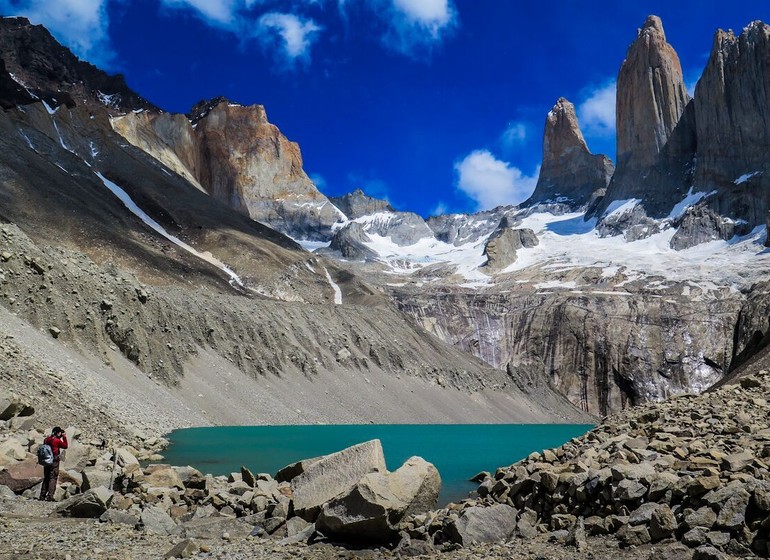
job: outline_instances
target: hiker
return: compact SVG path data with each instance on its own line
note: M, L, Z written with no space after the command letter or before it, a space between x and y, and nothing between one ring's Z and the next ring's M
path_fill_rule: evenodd
M44 475L39 500L53 501L59 473L60 457L61 449L68 449L68 442L65 430L57 426L52 429L51 435L45 438L44 445L50 446L53 453L53 462L49 465L44 463Z

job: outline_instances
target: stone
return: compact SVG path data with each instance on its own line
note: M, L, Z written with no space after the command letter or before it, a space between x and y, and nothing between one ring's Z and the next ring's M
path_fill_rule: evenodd
M717 526L733 530L740 528L745 522L745 514L748 506L750 495L744 490L740 489L740 491L730 497L722 506L717 516L716 523Z
M587 546L585 525L582 517L579 517L570 529L566 542L567 546L574 546L579 551L584 550Z
M372 542L385 542L393 539L398 532L398 522L408 515L423 513L436 505L441 485L441 480L438 472L434 466L419 457L411 457L398 469L391 473L376 472L365 475L348 493L325 504L316 522L317 529L327 536L335 538Z
M473 544L501 542L508 541L516 530L516 509L504 504L498 504L488 507L479 507L475 506L465 509L459 517L448 525L447 529L450 539L454 542L466 546Z
M9 488L15 493L19 494L41 483L44 468L37 464L37 458L29 458L9 465L4 469L0 471L0 484Z
M660 506L656 503L645 503L629 514L629 524L633 526L645 524L649 524L653 514Z
M616 534L617 538L624 547L639 546L649 543L651 540L650 534L646 526L637 526L625 525L618 530Z
M694 548L703 545L706 541L706 536L710 530L704 527L696 527L684 533L682 537L682 542L689 547Z
M707 533L706 538L709 543L714 546L720 548L727 546L730 542L731 538L731 534L727 532L712 531Z
M149 506L142 511L140 517L141 522L146 532L161 535L173 535L181 533L181 529L168 514L164 509L156 506Z
M589 203L593 194L602 189L606 188L614 171L614 167L608 156L591 154L580 129L574 105L564 98L559 98L547 116L543 133L542 160L540 172L535 190L532 195L523 205L528 206L545 202L567 202L574 210Z
M17 415L23 410L25 405L21 402L17 396L11 393L5 392L0 392L0 420L7 421Z
M87 518L98 518L106 512L112 501L113 497L113 492L104 487L97 487L86 491L82 494L78 494L62 502L56 507L55 512L66 517Z
M705 545L697 547L695 550L692 557L692 560L727 560L727 556L712 546Z
M175 488L180 490L184 490L185 486L176 470L170 467L164 467L153 471L145 476L145 481L149 486L163 488Z
M754 455L747 451L743 451L739 453L729 455L725 457L722 463L722 469L733 472L739 472L745 469L746 467L751 466L754 461Z
M705 476L697 477L688 484L686 488L688 494L692 496L698 496L719 487L720 483L720 479L719 476L714 475L710 476Z
M691 560L692 555L693 553L691 549L680 543L674 542L663 546L658 546L651 549L648 560Z
M199 553L200 547L193 539L184 539L177 544L164 554L163 558L167 559L176 558L190 558Z
M334 498L350 491L357 482L365 475L372 472L386 472L385 461L380 440L372 440L320 458L311 464L303 466L303 472L291 480L294 509L296 514L308 521L313 522L324 504Z
M675 515L671 509L666 503L658 506L652 514L650 520L650 535L653 541L658 541L670 537L677 528L677 523Z
M81 488L84 490L88 490L93 488L102 487L109 488L110 484L110 481L113 477L112 473L95 467L93 468L86 468L81 471L82 479L82 484Z
M140 523L140 517L134 512L115 509L108 509L98 518L101 522L126 525L132 527L134 527Z
M231 540L246 537L251 533L257 523L250 517L237 518L227 517L204 517L189 521L182 524L182 534L185 538L202 539L221 539L223 534L228 533Z
M770 482L767 481L763 481L758 483L754 490L753 495L754 503L758 509L766 512L770 512Z
M249 469L245 466L241 466L241 480L251 488L256 486L257 479Z
M8 439L0 443L0 455L4 456L15 461L20 461L26 458L27 452L18 440L14 439Z
M647 492L647 487L635 480L629 479L624 479L618 484L613 494L616 499L623 501L634 501L644 496Z
M500 224L496 230L488 237L484 250L484 254L487 258L487 262L484 266L492 270L502 270L517 260L517 251L522 248L536 246L539 242L533 230L526 228L514 228L509 226L507 217L502 219Z

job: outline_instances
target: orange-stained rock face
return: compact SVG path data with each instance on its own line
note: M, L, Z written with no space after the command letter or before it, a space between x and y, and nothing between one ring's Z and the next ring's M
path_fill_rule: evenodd
M657 16L649 16L634 42L630 46L618 76L616 113L617 121L617 160L619 169L623 167L635 168L653 164L680 118L689 99L684 82L680 61L673 47L667 42L661 21Z
M343 215L320 193L304 171L300 149L297 143L289 141L276 126L268 122L264 107L260 105L242 106L219 99L207 104L198 104L189 119L181 115L142 113L131 113L113 120L113 127L130 142L146 151L211 195L252 218L284 232L295 234L324 232ZM303 231L296 231L301 224Z
M548 114L546 120L543 139L543 160L536 188L528 204L566 199L576 208L586 204L597 190L606 188L614 170L613 164L607 156L600 154L595 155L590 153L579 126L574 105L564 98L560 98Z

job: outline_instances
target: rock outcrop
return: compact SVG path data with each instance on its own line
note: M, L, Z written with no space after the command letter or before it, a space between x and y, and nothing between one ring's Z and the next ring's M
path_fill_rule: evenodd
M319 251L322 254L332 254L337 251L342 258L354 260L365 260L370 258L374 258L378 255L364 244L371 242L371 238L367 234L363 225L357 222L350 222L337 231L331 241L328 249L323 249Z
M641 200L647 216L664 217L671 209L673 201L681 199L687 191L694 150L694 110L687 109L690 99L685 87L680 61L673 47L667 42L660 18L650 15L629 48L618 75L616 108L617 138L616 169L604 198L591 212L600 217L613 201L636 198Z
M154 106L132 91L127 85L122 75L109 75L90 64L80 60L68 49L59 44L43 25L33 25L24 17L0 17L0 52L7 71L15 76L14 81L24 89L28 99L43 99L53 108L64 104L73 108L77 104L104 108L112 113L146 109L156 110ZM14 102L26 103L23 94L19 92ZM5 78L0 78L0 93L4 93L3 82ZM5 73L0 70L0 77Z
M537 203L552 202L567 203L575 209L583 207L589 203L597 192L607 187L614 171L614 167L608 156L591 154L580 130L574 105L564 98L560 98L547 115L543 137L543 157L537 185L532 195L522 206L530 206Z
M502 270L517 260L517 250L537 246L539 242L533 230L526 228L515 228L512 221L503 217L497 230L490 235L485 244L484 254L488 259L484 267L492 271Z
M716 31L708 63L695 89L695 118L697 125L697 145L698 157L694 183L703 191L718 190L718 195L709 203L720 215L745 220L752 225L762 224L770 207L770 160L767 155L770 151L770 26L758 21L750 23L737 37L732 31Z
M198 103L186 118L179 115L129 113L113 120L113 127L130 142L164 163L218 200L258 221L298 238L327 239L331 237L331 225L345 218L318 190L303 170L299 146L285 137L276 126L268 122L264 107L260 105L242 106L221 98Z
M348 219L353 220L369 215L375 214L381 212L395 212L394 208L387 201L368 196L360 189L356 189L354 192L338 197L330 197L329 200L346 215Z

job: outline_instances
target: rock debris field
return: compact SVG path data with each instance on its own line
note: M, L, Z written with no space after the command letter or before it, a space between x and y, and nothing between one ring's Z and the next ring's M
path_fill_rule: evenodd
M377 439L322 457L302 461L273 474L254 474L246 467L227 477L212 477L189 467L164 465L158 452L164 441L158 438L105 450L76 436L63 462L55 504L35 501L42 470L31 453L42 434L25 429L25 405L8 396L1 398L2 438L0 444L0 558L396 558L400 557L463 558L640 558L713 559L770 557L770 408L769 399L770 374L762 370L735 385L627 410L558 448L543 451L493 473L480 473L476 497L435 510L439 476L431 464L414 457L394 472L387 472ZM158 462L141 467L138 458Z

